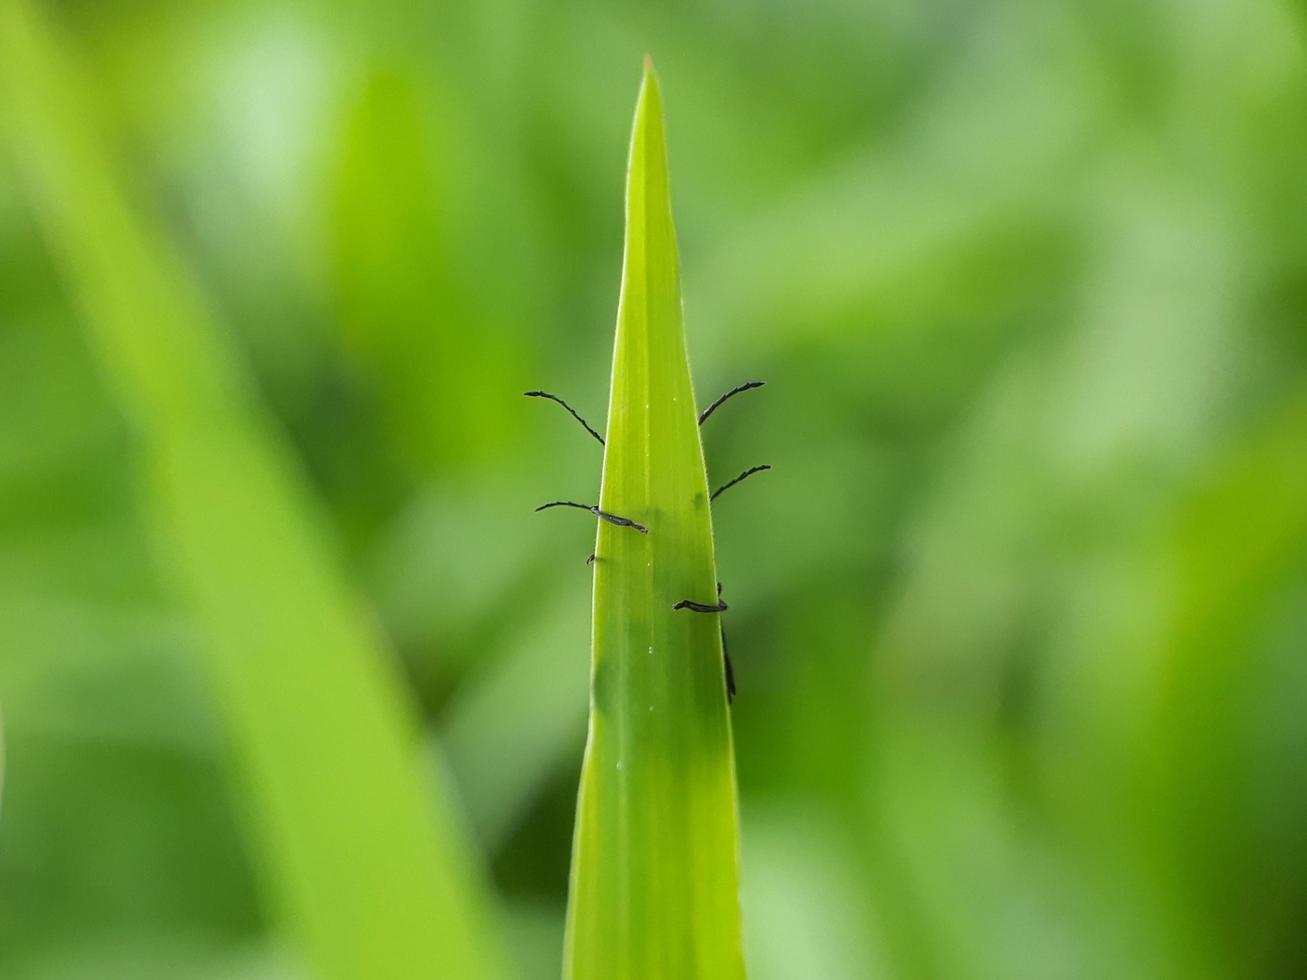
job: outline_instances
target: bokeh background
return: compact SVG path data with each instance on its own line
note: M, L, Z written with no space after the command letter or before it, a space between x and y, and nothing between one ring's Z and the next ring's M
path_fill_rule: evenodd
M102 133L126 186L255 382L262 425L306 487L325 542L394 656L477 849L510 952L526 978L558 975L574 799L585 727L591 527L581 515L530 512L540 500L597 494L598 448L558 410L520 397L527 387L556 390L597 423L603 419L620 264L624 156L643 52L653 52L665 88L692 360L701 401L755 376L769 385L721 410L704 432L714 481L761 461L776 467L720 499L715 518L739 693L734 712L741 799L746 943L755 978L1301 977L1307 974L1307 55L1302 8L1283 0L667 3L344 3L68 0L39 5L94 94L84 126ZM131 419L87 337L87 302L40 219L25 130L0 100L0 693L7 764L0 828L0 975L10 979L303 977L267 903L224 703L199 652L207 637L158 558Z

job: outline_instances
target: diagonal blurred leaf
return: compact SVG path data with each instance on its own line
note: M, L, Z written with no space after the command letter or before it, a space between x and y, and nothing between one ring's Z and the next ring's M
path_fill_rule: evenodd
M163 559L207 634L206 648L256 806L255 835L282 914L310 963L322 977L492 977L500 973L487 930L487 909L446 793L430 793L416 778L416 731L378 639L322 544L316 513L283 444L267 427L249 385L199 296L150 224L134 213L114 178L110 153L95 133L91 99L54 35L28 3L18 0L0 8L0 82L6 95L4 115L25 154L41 216L86 317L91 340L137 434L149 508Z

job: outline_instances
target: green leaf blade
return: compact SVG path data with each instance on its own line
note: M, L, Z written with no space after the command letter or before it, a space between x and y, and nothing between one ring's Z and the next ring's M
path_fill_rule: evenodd
M0 6L0 124L15 137L42 223L84 313L83 322L103 372L132 426L137 469L163 572L203 633L201 649L231 733L236 773L248 797L246 820L268 898L308 972L321 980L506 976L494 929L494 913L452 795L439 775L419 779L418 724L382 639L336 563L311 491L248 381L243 365L149 212L133 205L116 175L110 143L92 126L91 89L56 29L30 2L8 0Z
M711 605L718 597L707 481L686 348L675 234L671 213L661 93L652 66L647 63L633 130L627 192L627 232L600 507L648 526L649 534L600 522L596 552L591 719L580 792L569 910L565 975L572 977L743 977L738 898L738 823L733 754L718 616L672 608L682 598Z

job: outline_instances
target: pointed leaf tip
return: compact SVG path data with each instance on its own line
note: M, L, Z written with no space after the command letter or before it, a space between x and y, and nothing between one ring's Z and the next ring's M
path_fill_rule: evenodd
M655 97L660 95L659 77L653 63L651 55L646 53L643 62L642 82L638 102L642 104L651 92Z

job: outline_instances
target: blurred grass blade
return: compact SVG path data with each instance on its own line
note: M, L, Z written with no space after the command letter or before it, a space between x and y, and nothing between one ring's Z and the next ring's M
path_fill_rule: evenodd
M90 100L55 38L25 0L7 0L0 8L0 84L6 97L1 115L24 152L48 235L87 314L92 342L137 434L160 553L207 634L205 646L255 804L253 828L282 916L316 975L325 978L495 977L501 973L487 933L488 909L447 797L420 784L416 732L378 638L351 598L318 534L312 503L203 304L155 230L133 213L113 178L110 153L93 132Z
M648 534L599 522L594 594L591 717L578 804L568 916L564 975L579 980L641 977L728 978L744 976L739 917L737 811L732 739L725 692L718 616L672 609L680 599L715 603L717 586L705 468L686 352L675 235L671 215L662 106L656 75L647 61L635 117L628 174L626 242L600 508L648 525Z

